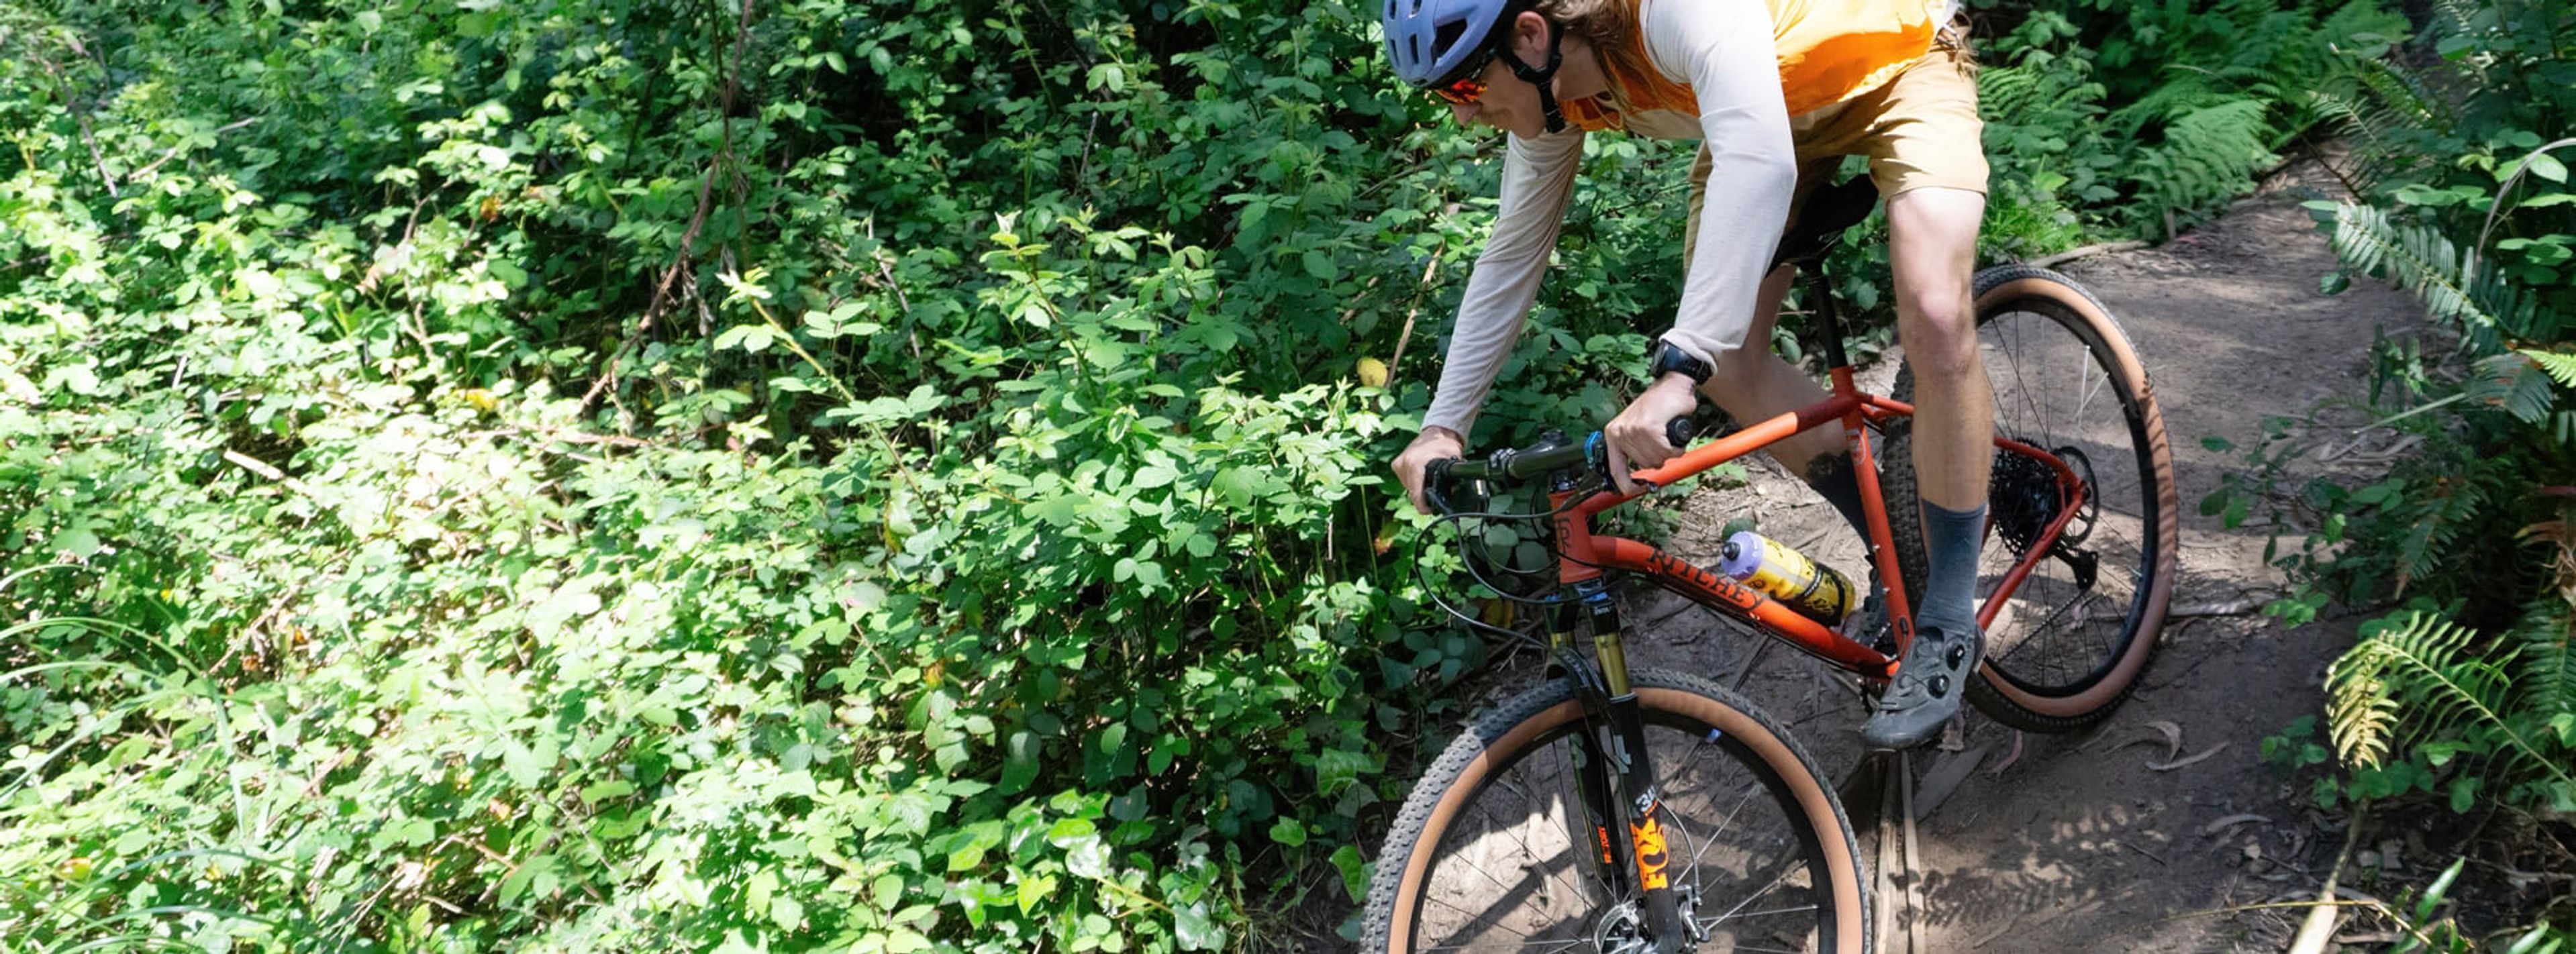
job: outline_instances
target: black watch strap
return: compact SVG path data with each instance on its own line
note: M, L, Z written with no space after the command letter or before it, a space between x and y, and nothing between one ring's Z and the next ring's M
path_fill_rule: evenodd
M1658 380L1666 373L1679 372L1691 378L1695 384L1705 385L1713 375L1713 369L1708 362L1693 356L1668 342L1659 342L1649 375L1651 380Z

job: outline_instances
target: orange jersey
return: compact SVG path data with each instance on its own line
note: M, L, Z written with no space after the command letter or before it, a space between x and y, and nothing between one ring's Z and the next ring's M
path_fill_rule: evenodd
M1940 7L1917 0L1765 0L1773 20L1774 47L1788 114L1794 115L1843 102L1887 82L1932 47ZM1641 28L1628 35L1623 48L1600 58L1617 97L1631 111L1672 110L1693 116L1700 112L1692 87L1668 78L1650 62ZM1602 97L1563 105L1568 120L1579 128L1594 130L1623 127L1617 104L1600 101ZM1633 18L1642 0L1623 0Z

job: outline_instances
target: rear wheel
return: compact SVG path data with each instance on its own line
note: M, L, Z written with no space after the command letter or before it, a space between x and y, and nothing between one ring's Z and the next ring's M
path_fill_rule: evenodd
M2110 312L2066 276L2025 265L1981 271L1974 282L1980 349L1995 396L1995 434L2031 445L2062 459L2087 484L2088 497L2049 554L2041 558L1987 628L1982 678L1969 682L1968 699L1997 722L2032 731L2066 732L2099 721L2127 695L2154 648L2176 573L2179 515L2169 444L2142 365ZM1979 571L1980 607L2060 509L2052 467L2027 455L1998 449L1988 498L1989 532ZM1897 554L1912 607L1926 572L1908 418L1888 422L1880 470ZM1900 369L1893 396L1910 403L1914 389L1911 368Z
M1583 733L1596 731L1571 681L1559 679L1484 714L1441 755L1410 796L1378 860L1366 914L1365 951L1513 950L1648 951L1633 874L1612 875L1601 862L1604 833L1594 828L1583 807L1574 759ZM1707 680L1640 669L1632 674L1659 790L1669 879L1684 914L1705 937L1697 951L1869 951L1868 909L1857 846L1841 806L1807 754L1766 715Z

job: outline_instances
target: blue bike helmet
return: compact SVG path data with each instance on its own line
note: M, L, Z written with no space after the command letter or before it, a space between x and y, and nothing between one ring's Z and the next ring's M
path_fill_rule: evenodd
M1535 5L1533 0L1386 0L1381 19L1389 56L1398 78L1416 90L1447 86L1484 65L1492 55L1499 55L1518 78L1537 87L1549 133L1561 131L1565 124L1550 84L1561 63L1560 45L1564 31L1560 26L1550 30L1548 61L1542 69L1523 62L1509 50L1497 47L1497 32L1514 17Z
M1412 88L1427 89L1454 81L1482 60L1496 27L1523 5L1522 0L1386 0L1382 23L1390 58L1398 77Z

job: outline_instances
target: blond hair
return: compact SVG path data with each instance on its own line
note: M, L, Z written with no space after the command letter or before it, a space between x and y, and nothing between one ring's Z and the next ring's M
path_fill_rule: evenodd
M1639 75L1649 68L1645 63L1635 61L1640 48L1631 41L1638 27L1639 0L1539 0L1532 7L1552 23L1586 42L1603 62L1605 75ZM1626 93L1615 80L1610 84L1612 97L1623 110L1630 106Z

